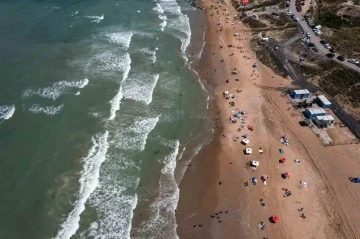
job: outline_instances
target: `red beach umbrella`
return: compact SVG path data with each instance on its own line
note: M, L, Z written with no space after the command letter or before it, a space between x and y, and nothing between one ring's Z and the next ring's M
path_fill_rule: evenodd
M283 157L281 160L283 164L284 163L286 162L286 158Z
M275 223L279 222L280 221L280 217L276 215L275 214L272 218Z

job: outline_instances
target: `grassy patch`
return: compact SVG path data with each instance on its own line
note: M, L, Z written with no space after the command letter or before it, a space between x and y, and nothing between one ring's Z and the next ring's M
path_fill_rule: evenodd
M254 51L255 51L257 59L265 65L269 67L277 74L283 76L281 77L286 77L288 76L284 69L283 70L283 65L275 58L270 49L261 43L260 41L253 39L251 42L251 46Z
M334 30L332 36L328 37L326 37L331 43L334 47L336 49L346 56L351 57L353 56L354 52L360 52L360 44L359 46L360 38L360 27L356 27L358 28L343 28L338 30Z
M283 13L279 13L279 17L270 15L267 14L263 15L272 25L281 27L287 25L295 26L298 25L294 22L288 17ZM289 23L295 23L293 24L287 24Z
M318 5L317 18L315 22L318 24L331 28L335 29L339 29L343 27L360 27L360 17L356 17L349 15L338 16L336 13L339 10L343 8L343 6L337 4L344 2L343 0L335 1L337 0L331 0L331 2L326 2L324 1ZM349 10L350 12L350 7Z
M266 28L267 26L267 25L257 20L252 17L248 17L244 19L243 22L243 23L248 24L250 24L248 25L252 28Z
M267 0L269 1L264 1L260 3L256 4L253 5L248 7L246 10L250 10L258 8L271 6L279 4L283 2L285 0Z

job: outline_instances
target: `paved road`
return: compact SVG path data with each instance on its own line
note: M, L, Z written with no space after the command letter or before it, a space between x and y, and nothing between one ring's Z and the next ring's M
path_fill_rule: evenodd
M269 39L269 42L265 43L270 49L272 49L277 46L279 49L273 52L274 55L281 64L283 68L289 75L293 80L292 85L299 85L303 88L305 88L312 92L320 91L322 90L307 80L307 77L306 77L294 67L294 64L298 64L297 62L293 63L291 60L292 56L287 52L286 47L282 44L273 39ZM342 108L335 100L330 97L328 97L332 105L331 107L335 114L353 133L356 136L360 139L360 124L351 116L345 112Z
M328 54L329 52L320 42L321 39L317 36L316 36L312 30L307 24L307 23L303 17L301 16L301 12L296 12L295 0L290 0L290 4L289 9L295 16L295 17L300 19L299 24L305 32L309 32L311 35L311 42L314 43L317 48L319 48L320 52L318 53L322 52L324 54ZM357 66L351 63L347 62L348 58L347 60L342 62L336 59L337 55L339 54L335 54L335 56L333 60L339 64L341 64L354 70L358 72L360 72L360 67ZM331 47L331 43L329 43L330 45Z

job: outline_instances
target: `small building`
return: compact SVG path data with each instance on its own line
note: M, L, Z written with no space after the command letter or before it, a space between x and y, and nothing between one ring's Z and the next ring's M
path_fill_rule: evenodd
M326 115L326 111L324 109L320 108L307 108L304 113L305 117L309 119L313 119L317 116L322 116Z
M321 107L325 108L329 108L331 107L331 103L324 95L321 95L317 96L318 101L318 105Z
M306 89L301 89L299 90L293 90L292 94L291 92L291 97L294 99L304 99L309 97L310 96L310 92Z
M314 121L318 126L323 127L327 127L333 124L335 121L334 117L331 115L325 115L323 116L316 116L314 120Z

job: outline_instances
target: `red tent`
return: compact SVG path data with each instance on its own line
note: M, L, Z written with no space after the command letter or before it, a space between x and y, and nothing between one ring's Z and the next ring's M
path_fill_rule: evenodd
M275 215L272 217L273 222L276 223L280 221L280 220L279 216Z

